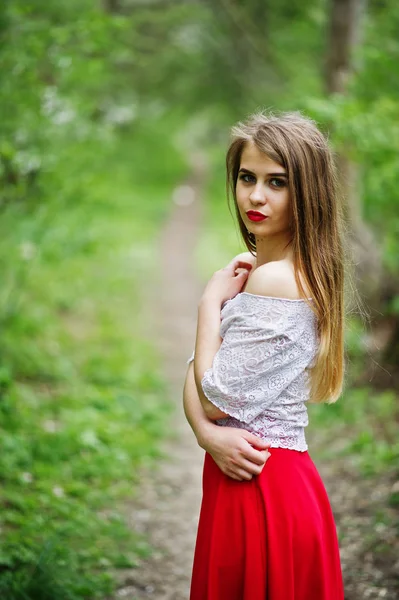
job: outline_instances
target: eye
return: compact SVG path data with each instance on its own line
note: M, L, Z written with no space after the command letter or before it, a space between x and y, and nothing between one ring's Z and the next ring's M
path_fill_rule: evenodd
M256 182L256 180L254 176L246 173L242 173L239 177L240 180L246 183L252 183Z
M273 178L271 180L270 178L270 183L273 187L280 188L286 187L286 183L285 179Z

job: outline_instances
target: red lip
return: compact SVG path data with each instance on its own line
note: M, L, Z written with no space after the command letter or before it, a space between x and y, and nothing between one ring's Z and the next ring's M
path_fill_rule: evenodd
M249 219L253 221L261 221L267 218L267 216L260 213L256 211L249 211L246 213Z

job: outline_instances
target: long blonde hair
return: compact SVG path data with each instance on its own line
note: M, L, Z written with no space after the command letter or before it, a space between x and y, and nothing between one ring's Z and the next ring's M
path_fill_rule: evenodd
M256 249L255 236L247 230L238 210L236 195L236 186L242 152L248 142L253 142L259 150L286 169L293 214L292 243L295 277L301 296L306 297L298 272L302 275L314 302L309 304L316 314L318 323L319 349L310 372L310 402L335 402L342 393L344 381L344 278L345 244L344 237L345 227L343 206L337 193L336 173L331 151L326 139L312 120L296 112L275 115L258 112L232 128L232 140L226 156L228 197L232 194L241 235L249 251L253 254Z

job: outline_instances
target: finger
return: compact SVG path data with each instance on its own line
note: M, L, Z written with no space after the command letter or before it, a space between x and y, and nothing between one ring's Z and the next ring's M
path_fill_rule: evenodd
M239 466L247 472L253 475L259 475L262 471L264 467L265 462L261 464L254 464L253 462L246 460L241 461Z
M232 261L233 265L235 265L236 268L241 268L252 269L253 265L250 262L239 259L237 260Z
M266 461L269 454L267 450L256 450L248 446L242 454L243 458L244 459L256 465L263 465Z
M237 474L237 470L236 468L232 468L223 464L221 464L217 463L221 471L222 471L224 475L228 476L228 477L238 481L242 481L242 478Z
M234 274L234 275L236 279L240 278L244 279L248 277L249 275L249 271L244 270L237 274Z
M254 446L258 449L262 449L262 450L266 449L270 447L270 442L261 438L257 437L257 436L246 430L242 430L243 436L246 441L253 446Z
M237 475L232 471L229 471L225 473L227 476L237 481L243 481L243 479Z
M237 468L235 471L235 475L239 477L243 480L248 481L252 480L253 476L252 473L240 468Z
M233 271L233 274L236 269L241 268L248 270L252 270L252 264L248 262L240 260L233 260L225 267Z
M219 468L221 469L224 474L230 478L241 481L241 479L238 475L235 469L233 469L227 466L220 466Z
M236 276L237 275L241 272L249 273L248 272L248 270L246 269L237 268L235 271Z

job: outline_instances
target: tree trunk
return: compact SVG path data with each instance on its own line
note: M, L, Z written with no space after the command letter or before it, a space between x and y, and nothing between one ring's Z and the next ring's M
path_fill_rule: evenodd
M382 266L381 254L372 232L363 219L361 207L361 188L358 167L341 151L338 155L337 165L341 187L341 192L346 201L347 218L350 224L353 249L353 258L356 266L355 277L360 292L370 306L379 306L381 301L380 294L382 271ZM363 12L365 7L365 0L330 0L330 13L327 56L325 74L325 86L328 95L339 93L344 94L354 69L354 50L360 39Z
M120 0L103 0L103 5L105 12L106 12L110 14L115 14L119 13L121 9Z
M365 0L331 0L330 5L329 34L329 39L327 55L325 80L326 84L326 90L328 94L339 93L343 93L346 91L347 83L353 71L353 50L360 43L361 26L362 18L365 8Z
M392 356L399 356L399 321L397 316L384 315L381 309L398 293L398 281L383 271L381 251L370 228L363 220L361 198L361 185L358 166L349 159L342 148L338 154L337 167L349 223L353 255L355 283L371 314L371 328L370 335L366 340L369 357L365 369L369 376L371 367L372 380L368 382L376 386L391 387L395 378L392 368ZM325 67L325 86L327 94L345 93L349 80L355 69L354 58L354 49L359 44L361 35L362 17L365 10L365 0L330 0L330 12L327 57Z
M269 3L265 0L205 0L213 14L216 33L210 31L209 62L211 66L211 77L217 81L236 118L246 112L256 101L252 94L253 86L260 71L266 79L272 76L271 60L268 45L268 15Z

